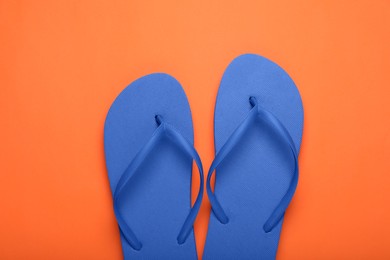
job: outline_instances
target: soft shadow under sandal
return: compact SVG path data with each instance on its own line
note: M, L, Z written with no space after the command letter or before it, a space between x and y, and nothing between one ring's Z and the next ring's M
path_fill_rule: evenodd
M119 226L123 252L125 259L197 259L193 228L193 224L201 203L203 191L203 177L201 161L193 146L193 129L190 108L183 90L179 83L169 75L163 74L151 74L135 81L122 91L113 103L107 115L104 131L104 143L106 162L110 184L113 195L115 215ZM199 168L201 184L199 193L193 207L191 207L191 176L193 159Z
M298 155L301 142L303 123L303 109L300 95L293 81L283 69L271 61L258 55L248 54L237 57L232 61L225 72L221 82L216 103L214 119L214 129L216 156L209 171L206 186L212 209L204 252L203 259L275 259L284 215L295 191L298 179ZM211 191L210 178L216 168L215 191Z

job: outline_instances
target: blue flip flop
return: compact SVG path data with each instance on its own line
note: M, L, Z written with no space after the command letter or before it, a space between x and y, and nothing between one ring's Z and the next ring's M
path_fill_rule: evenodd
M193 146L193 129L190 108L183 90L178 81L166 74L150 74L135 81L122 91L113 103L107 115L104 130L104 145L106 162L111 189L113 194L114 210L119 227L124 259L197 259L193 227L193 223L197 215L201 203L203 191L203 175L201 161ZM191 176L193 159L199 169L201 183L198 195L193 207L191 207Z
M289 204L295 191L298 179L298 155L301 142L303 126L303 109L300 95L293 81L285 71L272 61L257 55L245 54L234 59L224 73L220 86L216 103L214 119L214 131L216 155L208 173L206 187L212 209L204 252L203 259L275 259L283 220L285 211ZM216 168L215 188L213 193L210 184L210 179Z

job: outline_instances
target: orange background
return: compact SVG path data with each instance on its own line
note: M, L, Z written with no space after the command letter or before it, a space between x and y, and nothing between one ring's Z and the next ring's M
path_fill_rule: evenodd
M207 171L213 157L213 109L220 79L225 68L232 59L242 53L258 53L275 61L288 71L300 89L305 109L304 135L300 157L301 176L296 195L286 215L277 259L390 259L390 20L390 1L385 1L250 1L141 1L0 1L0 259L122 259L118 229L113 212L103 150L103 123L110 104L125 86L139 77L152 72L166 72L177 78L183 85L192 109L195 132L195 143ZM199 255L203 250L210 209L206 198L195 227ZM197 192L196 180L193 193Z

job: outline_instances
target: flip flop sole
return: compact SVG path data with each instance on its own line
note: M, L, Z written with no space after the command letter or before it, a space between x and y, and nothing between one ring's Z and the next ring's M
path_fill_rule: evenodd
M294 162L288 148L285 144L274 138L272 129L257 122L255 127L250 128L240 142L230 153L216 170L215 194L230 220L227 224L220 223L212 212L203 256L204 259L275 259L283 220L268 234L263 230L263 226L288 189L293 174ZM271 61L258 55L247 54L237 57L227 68L223 76L218 93L215 110L214 121L215 148L218 152L238 125L243 121L251 108L249 99L252 95L257 99L259 106L273 113L284 125L290 133L298 152L300 147L303 127L303 109L300 95L293 81L284 70Z
M197 259L193 229L184 244L178 245L177 237L190 209L192 159L184 155L182 151L167 139L162 139L131 179L121 199L119 209L124 219L142 244L142 248L138 251L133 249L121 234L121 240L123 252L125 259ZM119 180L129 164L140 150L148 141L157 127L155 116L160 115L173 126L188 140L193 144L193 129L190 108L183 89L175 79L166 74L150 74L135 81L122 91L113 103L107 115L104 130L104 142L106 162L111 189L113 193Z

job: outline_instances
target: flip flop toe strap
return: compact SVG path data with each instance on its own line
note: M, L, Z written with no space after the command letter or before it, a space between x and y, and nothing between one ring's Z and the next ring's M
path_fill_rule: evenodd
M171 125L165 122L160 114L155 117L158 126L147 143L137 154L128 166L120 178L114 192L114 212L121 232L129 244L133 249L138 251L142 248L142 244L124 219L119 209L121 199L121 195L126 189L130 185L132 177L137 173L137 169L141 166L145 159L154 149L160 140L164 137L166 137L184 152L187 156L192 158L197 165L200 179L200 186L198 194L194 204L191 208L183 224L177 237L177 242L182 245L186 240L191 231L194 222L198 213L201 203L203 195L203 170L201 161L199 156L191 143L184 137Z
M298 180L299 171L298 166L298 155L292 138L285 126L281 123L279 119L270 112L259 106L255 97L250 97L249 101L252 106L252 108L241 123L233 132L219 151L215 157L208 172L206 187L208 195L212 208L213 213L220 222L224 224L228 223L229 219L211 188L211 178L217 168L223 161L226 157L240 141L243 137L247 130L249 128L259 119L271 128L276 138L280 140L288 146L292 156L291 159L294 160L294 166L292 180L285 194L279 203L273 211L263 226L264 231L268 233L276 226L283 217L286 210L295 192Z

